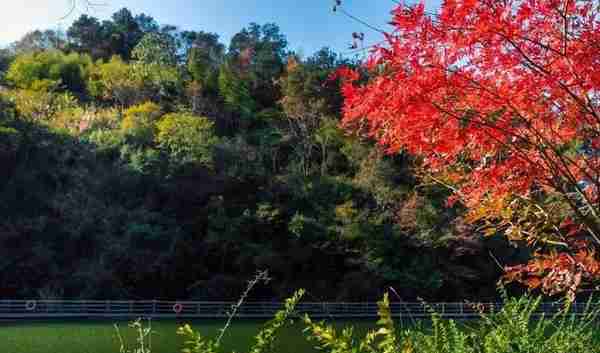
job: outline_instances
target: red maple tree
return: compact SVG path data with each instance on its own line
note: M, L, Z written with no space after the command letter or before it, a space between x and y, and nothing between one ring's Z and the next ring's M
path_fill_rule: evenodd
M593 247L600 244L600 50L600 2L590 0L445 0L438 14L427 14L423 3L411 6L399 5L393 10L393 32L386 34L386 43L374 48L365 66L368 78L350 69L341 70L345 100L343 122L345 126L373 137L391 153L404 149L422 157L424 166L436 180L456 191L450 201L461 200L470 210L470 219L486 228L488 234L502 232L514 240L525 240L536 249L537 258L526 264L507 268L506 279L525 283L532 288L541 288L548 293L566 292L572 297L581 283L592 283L600 277L600 266Z

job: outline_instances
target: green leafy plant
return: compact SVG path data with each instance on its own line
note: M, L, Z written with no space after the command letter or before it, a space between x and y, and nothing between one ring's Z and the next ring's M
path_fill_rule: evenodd
M147 102L142 104L136 105L131 107L124 112L124 117L121 123L121 129L124 134L133 138L138 143L144 145L151 145L157 130L155 125L161 114L161 107L153 102Z
M207 338L198 332L194 331L191 326L187 324L179 328L177 333L185 338L183 353L214 353L220 351L222 340L239 308L243 303L254 286L260 282L269 280L268 272L261 270L253 280L249 281L248 286L236 304L232 305L232 309L228 314L228 319L226 323L219 333L218 337L214 339ZM255 342L249 349L248 353L262 353L272 351L278 332L290 321L289 319L294 313L294 309L305 293L304 289L300 289L290 298L286 299L283 309L279 310L275 315L259 332L255 337Z
M128 327L134 330L136 334L136 343L134 348L129 348L122 336L118 325L114 324L115 331L120 344L119 353L152 353L152 341L151 337L153 332L152 329L151 321L152 320L148 319L146 325L141 318L129 323Z
M383 298L378 304L379 309L378 311L379 319L377 323L378 329L368 332L363 339L357 342L354 340L352 328L346 328L339 334L332 325L326 325L324 321L320 322L314 322L307 314L302 318L306 326L305 332L309 332L308 339L317 343L317 348L332 353L358 353L362 352L375 353L383 353L406 352L405 347L400 342L391 314L388 294L386 293Z
M208 166L212 166L212 149L219 139L214 135L213 123L206 118L184 114L174 113L163 116L156 126L157 130L156 141L158 145L170 158L171 163L174 167L178 167L192 164Z

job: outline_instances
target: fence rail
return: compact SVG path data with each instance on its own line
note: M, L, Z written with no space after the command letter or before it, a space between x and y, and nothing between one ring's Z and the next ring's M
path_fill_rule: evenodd
M84 301L62 300L0 300L0 319L55 318L133 318L140 317L163 318L196 318L213 319L226 317L235 302L177 301L108 301L88 300ZM488 313L502 309L503 303L480 303L476 304L458 303L391 303L390 308L394 317L407 317L420 318L429 317L432 310L445 318L467 319L479 317L481 312ZM316 318L372 318L377 316L378 305L372 302L356 303L326 302L305 302L298 304L296 310L302 314L306 313ZM283 303L273 302L246 302L238 308L237 316L243 318L270 318L282 307ZM561 303L542 303L534 314L554 314L563 308ZM574 303L571 308L572 313L579 314L584 312L586 305L581 303Z

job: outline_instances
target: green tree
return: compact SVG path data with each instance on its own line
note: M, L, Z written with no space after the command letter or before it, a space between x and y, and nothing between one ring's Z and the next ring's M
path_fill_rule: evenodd
M67 90L77 94L84 95L86 88L86 82L89 68L92 63L91 58L86 55L80 55L76 53L69 54L65 54L59 51L44 51L44 52L24 54L17 56L10 66L6 75L6 79L18 88L39 90L42 89L48 90L52 89Z
M238 114L243 118L248 118L256 108L256 103L250 93L250 88L248 82L241 77L240 74L233 69L231 64L226 62L221 66L219 74L219 92L227 107L232 111Z
M72 24L67 31L67 35L70 41L69 48L83 53L87 53L96 59L99 58L107 58L111 57L110 48L107 43L108 39L108 34L102 24L96 18L83 14L76 20Z
M132 59L131 63L133 71L132 74L139 78L143 85L144 93L147 99L160 100L168 99L177 95L180 89L181 77L177 65L176 45L174 38L164 33L151 33L144 36L141 41L137 44L132 53Z
M195 81L199 83L204 87L205 91L212 92L216 92L218 88L217 77L218 77L219 67L223 62L225 46L218 41L219 36L213 33L197 32L184 32L182 35L185 41L186 51L186 66L191 77Z
M288 123L284 130L290 137L294 139L294 150L299 161L300 170L307 177L312 171L312 165L314 161L314 155L317 151L319 143L316 139L316 134L321 124L321 121L326 117L325 101L319 96L316 88L317 84L310 80L310 72L307 66L302 63L297 59L293 57L289 59L287 73L279 81L283 97L280 102L283 108ZM327 142L322 133L321 145Z
M177 49L172 37L169 36L162 33L148 33L143 36L132 51L132 58L136 60L136 62L147 65L172 66L176 66L176 51Z
M121 56L125 60L129 60L131 57L132 51L144 35L138 23L132 14L130 10L126 8L122 8L112 15L112 25L106 24L105 26L108 31L112 32L111 37L110 35L113 53Z
M136 15L134 19L136 23L137 23L139 28L142 32L147 34L150 33L155 33L159 31L160 27L156 20L151 16L143 13Z
M243 72L247 78L251 94L260 109L274 106L280 97L277 88L274 84L274 80L278 78L283 73L285 65L284 59L286 55L287 41L286 37L280 32L280 28L275 23L268 23L261 26L255 23L251 23L248 27L243 29L232 37L229 49L228 55L231 61L239 72Z
M43 31L39 30L35 30L27 33L20 39L10 45L12 51L17 54L21 54L37 52L55 49L56 50L64 49L66 45L66 40L64 33L51 30L47 30Z
M114 55L118 55L126 61L130 59L133 49L144 35L145 31L154 31L157 25L152 18L143 14L134 17L130 10L123 8L111 15L111 19L101 22L96 18L84 14L74 21L67 31L71 49L89 54L96 59L107 59Z
M225 48L223 44L219 42L219 38L217 34L212 33L189 31L183 31L181 35L182 50L185 54L185 67L190 79L186 86L186 94L193 113L198 115L207 116L217 116L220 109L218 102L219 86L219 68L224 60L224 54Z
M90 70L90 79L88 83L88 88L91 95L98 99L110 101L116 103L122 108L127 107L141 100L143 82L140 77L133 74L132 67L117 56L114 56L107 62L98 61Z

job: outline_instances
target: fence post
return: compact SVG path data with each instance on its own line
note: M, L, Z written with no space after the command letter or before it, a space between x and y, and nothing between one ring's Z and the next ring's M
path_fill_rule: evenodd
M153 299L152 306L152 311L154 317L156 313L156 299Z

